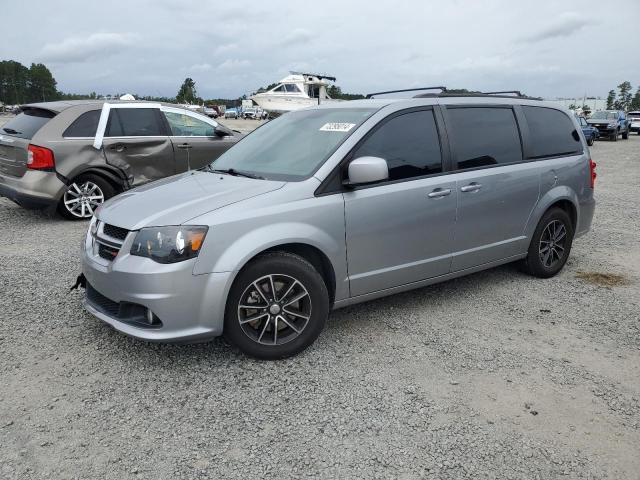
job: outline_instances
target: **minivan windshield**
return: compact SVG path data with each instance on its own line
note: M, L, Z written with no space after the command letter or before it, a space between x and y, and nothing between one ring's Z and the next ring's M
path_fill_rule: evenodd
M309 177L320 167L339 145L377 110L369 108L322 108L289 112L265 124L240 141L211 164L211 168L219 171L231 169L272 180L299 181Z
M593 114L591 118L594 119L617 119L618 115L617 112L598 111Z

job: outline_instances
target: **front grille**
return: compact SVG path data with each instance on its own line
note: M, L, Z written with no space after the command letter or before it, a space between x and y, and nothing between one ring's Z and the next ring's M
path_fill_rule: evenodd
M112 238L120 240L120 241L124 241L129 232L129 230L119 227L105 223L103 229L103 233L108 236Z
M87 299L91 304L104 313L108 315L113 317L117 317L119 313L120 306L118 302L113 301L104 296L98 292L87 282L86 289L86 293Z
M102 243L98 243L98 253L101 258L111 261L113 261L119 252L119 248L109 246Z

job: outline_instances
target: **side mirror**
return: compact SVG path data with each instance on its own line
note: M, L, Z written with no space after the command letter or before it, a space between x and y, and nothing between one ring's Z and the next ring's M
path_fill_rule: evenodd
M352 186L377 182L387 180L389 176L388 166L386 160L382 158L369 156L357 158L351 161L348 167L348 180L347 185L352 185Z

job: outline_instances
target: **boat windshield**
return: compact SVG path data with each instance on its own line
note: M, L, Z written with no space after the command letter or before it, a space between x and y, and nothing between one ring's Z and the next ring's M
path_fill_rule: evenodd
M271 180L300 181L309 177L322 165L342 142L377 110L369 108L324 108L289 112L263 125L236 144L211 164L211 169L220 170L233 169Z
M593 114L591 118L594 119L608 119L606 120L613 119L617 119L617 112L599 111L598 111Z

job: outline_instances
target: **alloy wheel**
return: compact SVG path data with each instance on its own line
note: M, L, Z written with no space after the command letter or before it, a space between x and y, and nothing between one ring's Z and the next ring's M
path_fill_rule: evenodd
M74 182L67 190L64 195L64 205L67 211L74 216L80 218L89 218L93 215L96 208L104 202L104 194L98 185L90 181L79 184Z
M311 317L312 308L310 295L305 286L298 280L288 275L278 274L270 274L257 279L246 288L240 298L237 310L238 321L244 333L255 342L265 345L280 345L290 342L299 336L307 326Z
M565 254L567 235L567 231L565 226L560 220L551 220L544 229L541 236L539 244L539 253L540 259L544 267L549 269L555 267L563 258Z

